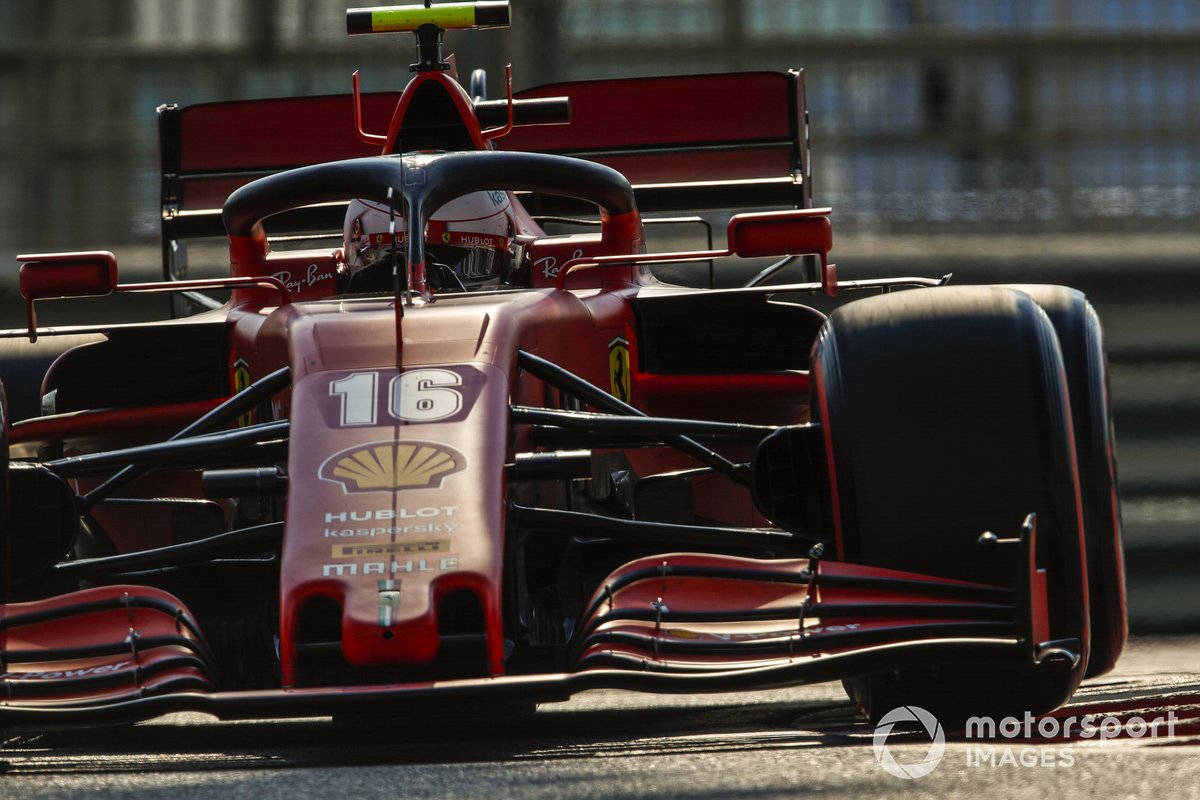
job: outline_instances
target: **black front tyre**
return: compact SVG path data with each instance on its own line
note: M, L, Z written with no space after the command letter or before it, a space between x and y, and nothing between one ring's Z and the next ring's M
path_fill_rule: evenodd
M814 405L829 453L834 522L840 557L851 562L1010 587L1018 570L1016 548L980 549L978 537L988 530L1004 538L1016 536L1027 514L1037 514L1038 562L1048 570L1050 639L1078 639L1081 658L1077 664L940 665L921 670L894 671L846 681L847 691L862 711L875 720L899 704L917 704L950 721L972 715L1047 711L1065 702L1083 677L1088 651L1088 604L1071 423L1060 348L1050 319L1027 294L995 287L944 287L894 293L851 303L834 312L814 347L812 362Z
M1049 316L1060 342L1068 386L1080 485L1087 565L1091 644L1086 677L1103 674L1113 669L1128 635L1122 534L1114 438L1110 405L1107 367L1101 324L1095 311L1080 291L1057 285L1015 285L1010 287L1030 295Z

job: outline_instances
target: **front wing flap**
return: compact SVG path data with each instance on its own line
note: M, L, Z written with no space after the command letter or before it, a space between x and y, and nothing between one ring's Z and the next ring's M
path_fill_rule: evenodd
M211 656L196 621L177 599L165 592L142 586L111 586L94 588L42 600L0 605L0 717L10 709L80 708L124 703L155 695L178 692L211 691L215 686Z

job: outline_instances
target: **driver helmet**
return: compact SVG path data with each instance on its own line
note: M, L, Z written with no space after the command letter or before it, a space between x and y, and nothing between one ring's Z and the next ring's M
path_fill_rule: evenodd
M501 191L480 191L461 196L443 205L430 219L426 228L426 264L427 282L436 290L471 290L499 284L506 280L514 266L514 228L512 208L508 193ZM354 281L354 276L371 266L383 262L390 264L392 256L392 213L387 204L368 200L356 199L350 202L344 222L344 256L352 287L366 281ZM402 253L407 235L407 222L397 209L394 226L396 242ZM390 290L390 270L384 284L382 270L375 270L381 273L378 290ZM368 292L377 288L364 286Z

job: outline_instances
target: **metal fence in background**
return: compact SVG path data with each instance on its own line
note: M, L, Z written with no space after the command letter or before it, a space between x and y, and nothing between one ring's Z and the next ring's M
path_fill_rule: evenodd
M462 71L483 65L496 77L506 61L513 62L517 88L560 79L805 67L808 87L817 203L836 206L841 232L1089 232L1099 230L1193 232L1200 211L1200 0L513 0L513 29L448 35L448 50L459 51ZM8 0L0 5L0 247L7 250L98 246L156 239L158 227L154 108L161 103L348 91L350 72L360 67L368 90L402 86L413 51L406 36L346 38L343 1L327 0Z
M838 0L651 3L623 0L605 3L572 3L563 11L572 75L622 75L705 68L719 52L721 68L806 68L814 157L814 195L838 209L839 226L886 232L955 230L967 232L1137 230L1192 231L1200 218L1200 2L1185 0ZM672 25L673 12L680 35L658 36L653 32Z

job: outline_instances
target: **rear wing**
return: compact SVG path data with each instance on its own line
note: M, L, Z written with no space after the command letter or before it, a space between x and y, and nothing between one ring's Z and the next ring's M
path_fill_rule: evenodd
M185 273L186 239L226 235L220 212L227 196L241 186L266 175L310 164L380 154L380 146L361 142L353 128L354 108L351 94L197 104L190 106L164 105L157 108L161 178L161 215L164 279L178 279ZM296 210L276 219L280 229L295 232L340 230L344 206L336 209L318 207ZM370 129L386 129L401 92L389 92L362 95L363 122Z
M633 183L639 207L646 211L681 211L707 208L812 207L803 72L793 71L586 81L555 84L523 91L515 98L527 100L565 95L571 98L571 122L563 124L521 126L495 141L499 149L567 154L607 164L624 173ZM220 209L231 191L259 177L310 164L380 154L380 145L363 142L355 131L353 97L349 94L159 107L158 112L161 177L161 212L164 279L180 279L186 271L186 239L225 235ZM273 219L272 234L341 231L344 202L294 210ZM401 92L362 94L362 129L387 130ZM580 208L561 198L528 197L526 204L533 213L574 213ZM484 125L493 124L503 100L475 104Z
M763 206L812 208L807 117L802 69L786 73L760 72L584 81L543 86L517 93L517 99L564 95L571 98L572 115L568 124L519 129L496 141L498 149L544 152L574 156L603 163L623 173L633 185L640 210L653 212L719 208L737 209ZM544 198L526 203L531 211L549 213L560 198Z

